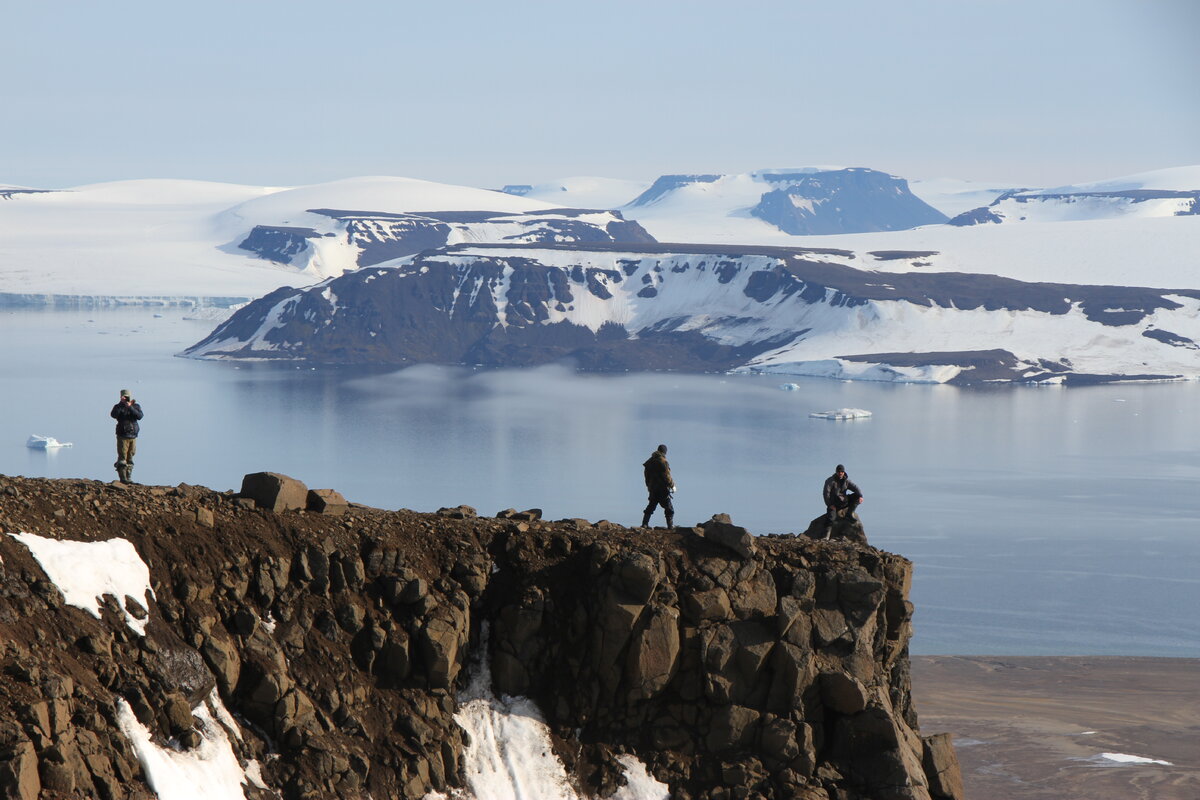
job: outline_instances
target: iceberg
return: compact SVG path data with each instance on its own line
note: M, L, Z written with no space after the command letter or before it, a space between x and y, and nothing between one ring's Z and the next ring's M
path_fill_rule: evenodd
M817 418L835 420L843 420L868 418L872 416L872 412L868 410L853 408L844 408L836 410L812 412L809 416L812 418Z
M800 388L798 384L794 383L785 383L787 384L782 384L779 388L784 391L796 391Z
M68 447L72 446L72 442L61 442L53 437L40 436L35 434L29 437L26 443L27 448L47 450L62 447Z

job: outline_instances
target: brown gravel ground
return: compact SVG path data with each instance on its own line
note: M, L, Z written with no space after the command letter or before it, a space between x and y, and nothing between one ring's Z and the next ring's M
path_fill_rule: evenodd
M923 732L951 731L963 771L967 800L1200 800L1200 659L1093 657L918 656L912 659L913 696ZM1172 764L1121 764L1098 757L1103 753L1119 753L1167 761Z

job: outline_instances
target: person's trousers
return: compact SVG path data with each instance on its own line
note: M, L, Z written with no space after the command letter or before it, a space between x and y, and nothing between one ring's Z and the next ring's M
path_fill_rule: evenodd
M834 524L840 518L849 517L858 505L858 495L851 495L845 498L835 499L835 505L829 508L827 515L827 523L830 525ZM844 510L845 514L838 514Z
M117 462L133 466L133 458L136 452L136 438L127 438L117 437Z
M648 504L644 511L645 516L651 515L655 511L656 507L661 506L667 517L670 518L674 516L674 509L669 491L660 493L650 493L648 499Z

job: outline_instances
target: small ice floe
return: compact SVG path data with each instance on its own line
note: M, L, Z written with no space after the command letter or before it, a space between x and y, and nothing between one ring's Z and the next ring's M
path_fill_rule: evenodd
M1092 759L1098 763L1137 764L1144 765L1148 764L1172 766L1172 762L1133 755L1118 753L1102 753Z
M868 418L872 416L872 412L868 410L853 408L842 408L837 410L813 412L808 415L812 418L817 418L833 420L844 420Z
M779 388L784 391L796 391L800 388L798 384L794 383L785 383L787 384L782 384Z
M70 442L61 442L54 438L35 434L28 437L26 444L27 447L33 449L49 450L64 447L70 447L74 444Z

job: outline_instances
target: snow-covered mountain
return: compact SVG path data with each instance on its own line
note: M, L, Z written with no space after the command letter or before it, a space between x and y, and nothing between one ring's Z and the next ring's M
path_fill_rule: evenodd
M513 213L482 211L430 211L418 213L398 213L313 209L307 214L330 218L312 227L256 225L238 247L278 263L289 264L316 276L335 276L356 268L368 266L426 250L459 243L516 242L646 242L655 241L635 222L625 221L619 212L558 209Z
M889 274L861 268L861 260L847 250L651 245L557 245L460 246L409 257L392 266L360 270L304 290L282 289L247 306L185 354L195 357L276 359L315 362L405 364L419 362L524 365L568 358L592 369L743 370L865 379L951 382L1028 381L1072 382L1200 376L1200 290L1031 283L991 276L912 271ZM878 252L872 263L920 259L927 254Z
M959 214L949 221L951 225L964 226L994 223L1031 222L1056 222L1134 217L1162 217L1200 215L1200 166L1163 170L1092 183L1044 189L1013 190L1004 193L988 204Z
M787 170L766 170L736 175L702 174L660 176L649 188L622 208L626 215L637 220L660 241L696 241L692 231L707 230L706 241L737 242L780 240L797 235L852 233L902 229L945 222L948 217L910 192L906 180L871 169L810 167Z
M537 200L561 207L597 209L616 209L624 206L646 190L650 185L650 181L616 179L599 177L572 177L555 181L532 185L508 185L501 189L506 193Z
M261 187L178 180L140 180L91 185L55 192L7 186L0 190L0 305L87 302L187 301L222 305L254 299L282 285L302 286L367 264L455 242L651 240L643 230L611 211L585 213L499 192L402 178L356 178L297 188Z

